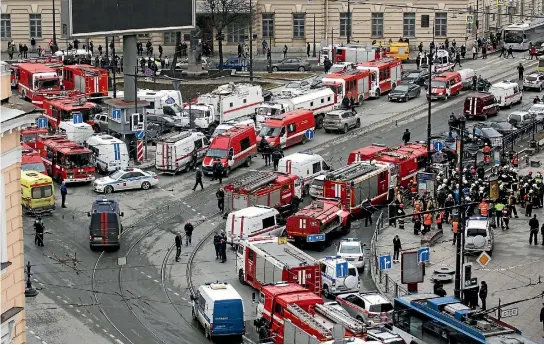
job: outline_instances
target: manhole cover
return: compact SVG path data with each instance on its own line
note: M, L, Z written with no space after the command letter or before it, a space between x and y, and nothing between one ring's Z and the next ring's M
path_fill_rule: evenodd
M448 267L441 267L434 270L434 273L441 274L453 274L455 273L455 269Z

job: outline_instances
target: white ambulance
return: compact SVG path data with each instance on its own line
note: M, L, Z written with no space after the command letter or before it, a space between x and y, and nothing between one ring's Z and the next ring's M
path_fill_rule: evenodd
M196 165L197 166L201 163L208 149L210 143L207 138L203 133L195 131L186 131L182 132L170 133L157 139L155 161L155 166L157 170L174 173L181 170L188 171Z
M513 104L521 103L522 99L523 93L520 87L517 82L513 82L509 80L506 80L501 82L493 84L490 88L488 92L494 95L500 107L509 107Z
M125 142L108 134L94 134L87 139L84 145L93 151L94 159L96 163L96 167L99 173L109 173L114 171L128 169L129 155Z
M75 123L67 121L61 121L58 127L59 133L66 135L67 139L81 144L85 142L88 138L95 134L94 130L93 130L92 126L85 122L81 123Z
M281 225L277 222L281 217L279 211L277 209L264 206L252 206L229 213L227 217L225 231L229 244L238 245L242 238L251 238L255 236L267 235L268 236L280 236L286 227Z
M278 171L281 172L298 176L302 183L303 196L308 195L310 191L310 187L315 177L325 174L327 171L331 170L325 161L320 155L307 152L298 152L282 158L279 162Z

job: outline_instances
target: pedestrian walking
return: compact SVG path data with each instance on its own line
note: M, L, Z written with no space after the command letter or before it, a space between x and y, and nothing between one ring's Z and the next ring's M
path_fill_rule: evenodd
M217 192L216 191L216 196L218 204L218 207L221 213L225 212L224 211L224 202L225 194L222 188L219 188Z
M197 186L200 185L202 190L204 189L202 181L202 171L197 166L195 176L195 184L192 190L195 191Z
M505 230L503 229L509 230L509 222L511 215L511 208L509 207L505 207L502 212L502 229Z
M473 60L476 59L477 53L477 49L475 45L474 45L472 49L473 59Z
M44 246L43 240L44 232L44 226L41 220L41 217L38 216L34 224L35 234L35 244L42 247Z
M536 213L530 220L529 222L530 232L529 244L532 244L534 237L534 243L536 246L537 242L537 239L539 226L539 222L536 217Z
M164 63L165 61L165 67L168 68L169 68L169 61L168 56L165 56Z
M397 262L401 261L399 259L400 250L402 250L402 246L401 241L398 235L395 235L393 242L394 251L393 262Z
M461 62L461 56L459 52L455 55L455 63L453 67L455 68L456 65L459 65L459 67L462 67Z
M328 74L331 67L332 67L332 63L328 57L326 55L323 62L324 70L325 74Z
M500 200L498 200L495 204L495 212L496 225L498 227L500 225L502 229L504 227L503 220L503 211L505 208L505 207L504 203Z
M486 310L486 302L488 291L487 283L484 281L482 281L479 293L479 296L481 300L482 304L482 310Z
M188 220L185 225L184 228L185 233L186 245L187 247L190 243L191 244L192 233L194 229L193 225L191 224L189 220Z
M536 56L536 47L533 45L530 49L530 60L533 60Z
M271 156L272 155L270 146L267 141L267 144L264 146L263 153L264 158L265 162L265 166L267 166L271 165L272 161Z
M524 68L521 62L520 62L518 66L517 65L518 75L518 80L519 80L523 81L524 69Z
M514 58L513 54L513 50L512 46L509 46L507 51L508 53L509 54L505 57L508 58L509 56L513 56L511 57Z
M542 243L540 244L544 246L544 223L541 228Z
M288 49L287 45L284 45L283 50L283 57L285 60L288 50Z
M411 137L411 133L410 133L409 129L406 129L404 133L403 134L402 141L403 139L405 146L409 142Z
M365 227L369 227L368 226L373 224L372 217L373 211L374 213L374 208L371 204L370 200L368 198L362 205L362 212L363 212L362 216L364 219L365 223Z
M175 261L178 262L179 262L181 251L182 239L181 232L177 232L176 236L175 237L176 255Z
M308 59L310 56L310 45L311 44L307 43L306 51Z
M423 235L430 231L431 230L432 222L432 213L429 212L424 214L424 223L423 221L424 228L422 233Z
M220 241L220 249L221 263L225 263L227 259L226 256L226 241L225 237L222 237Z
M543 332L544 330L544 304L543 302L543 306L540 312L540 322L542 323L543 327ZM544 334L543 337L544 339Z
M61 184L60 190L61 192L61 206L62 208L66 208L65 201L66 203L67 188L65 183L64 180Z
M162 59L163 52L163 48L162 45L159 45L158 47L159 55L159 59Z
M508 201L509 206L510 210L510 215L514 214L515 218L518 218L518 215L517 210L515 205L516 203L516 197L513 195L515 194L511 194Z
M530 197L529 198L527 193L526 197L528 198L525 201L526 206L525 207L525 216L527 217L531 217L532 211L533 206L532 201Z
M283 155L280 151L278 147L277 146L272 154L273 167L274 171L277 171L278 169L280 159L284 156Z
M215 232L213 239L213 242L215 250L216 256L216 260L220 258L221 253L220 249L220 245L222 237L217 233L219 232Z
M222 180L224 172L224 168L223 164L220 160L219 158L216 158L213 165L213 178L212 180L218 179L220 184L222 184Z

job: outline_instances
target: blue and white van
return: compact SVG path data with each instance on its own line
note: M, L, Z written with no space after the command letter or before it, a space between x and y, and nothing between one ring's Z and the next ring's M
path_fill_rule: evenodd
M245 335L245 324L243 300L237 291L229 283L223 283L217 282L215 283L208 283L199 287L195 296L191 296L192 304L192 313L193 319L198 320L204 328L206 338L211 339L212 337L225 336Z

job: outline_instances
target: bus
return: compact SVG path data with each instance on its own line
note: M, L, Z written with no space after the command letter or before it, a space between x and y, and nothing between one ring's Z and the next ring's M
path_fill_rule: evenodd
M520 23L517 23L506 26L503 30L504 43L507 48L511 46L514 51L524 51L529 49L529 43L531 42L534 44L537 40L541 40L544 35L544 18L536 18L531 21L524 21Z
M531 340L521 335L521 331L491 316L485 311L471 309L452 297L440 297L433 294L421 294L408 295L394 299L393 332L401 336L406 343L457 344L505 343L528 344L534 344Z

